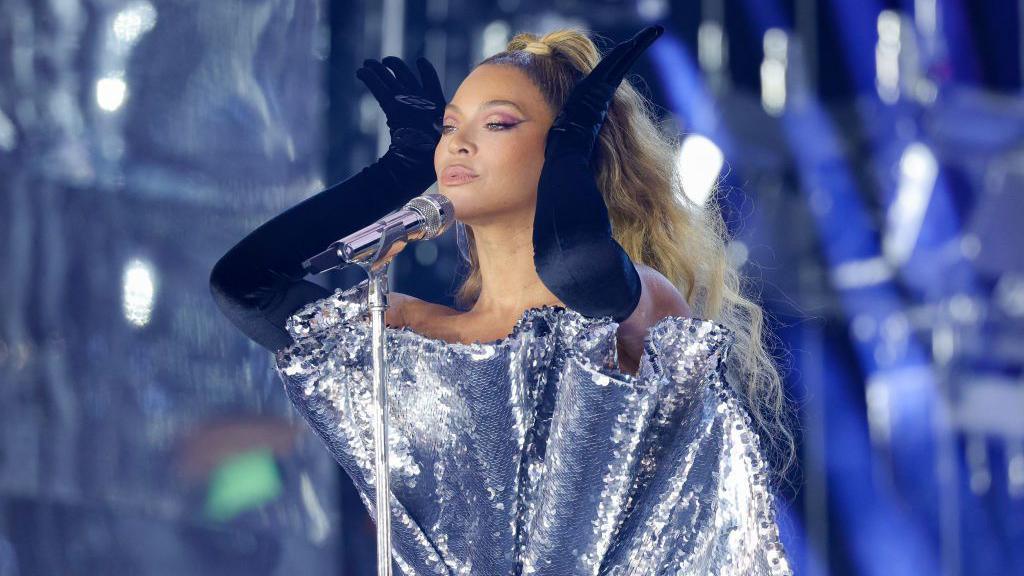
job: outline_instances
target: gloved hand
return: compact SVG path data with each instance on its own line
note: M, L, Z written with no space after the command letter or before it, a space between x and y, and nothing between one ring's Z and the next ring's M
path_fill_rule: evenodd
M433 163L434 151L441 137L441 127L446 100L439 78L432 64L421 56L416 61L422 81L417 79L405 62L395 56L386 56L379 62L368 58L355 74L369 89L380 105L386 117L391 136L391 144L388 151L380 160L396 180L420 189L425 189L437 179Z
M613 238L607 208L596 182L590 160L598 134L605 120L613 95L627 72L640 55L665 30L660 25L646 28L629 40L619 44L595 66L591 73L577 83L553 122L546 139L545 160L539 182L533 234L535 267L544 284L569 307L588 317L612 316L615 321L622 322L633 312L640 300L641 286L639 275L628 255Z

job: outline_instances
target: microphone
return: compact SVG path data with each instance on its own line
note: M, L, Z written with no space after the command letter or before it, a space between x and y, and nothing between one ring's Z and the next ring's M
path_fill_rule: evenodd
M433 239L443 234L454 221L454 208L449 198L437 192L414 197L401 208L386 215L376 222L333 243L325 250L301 263L307 274L318 274L334 268L360 262L369 263L392 257L403 249L408 242Z

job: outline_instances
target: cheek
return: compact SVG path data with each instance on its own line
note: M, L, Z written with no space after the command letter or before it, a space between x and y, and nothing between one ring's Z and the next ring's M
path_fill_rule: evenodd
M519 138L508 146L503 147L501 153L502 157L501 161L507 168L510 179L523 184L536 185L544 160L543 150L544 142L531 135L527 137Z
M516 173L516 179L519 185L527 194L532 196L536 194L541 172L544 164L544 157L542 151L537 148L531 148L521 155L517 162L519 167Z

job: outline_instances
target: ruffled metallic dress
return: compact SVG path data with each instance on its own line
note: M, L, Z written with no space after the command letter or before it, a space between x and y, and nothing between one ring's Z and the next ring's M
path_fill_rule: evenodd
M779 537L772 494L767 485L765 464L749 417L724 379L725 361L733 339L729 329L711 320L666 316L649 329L637 375L617 371L616 324L610 317L588 318L564 306L545 306L526 310L508 337L487 343L464 344L429 338L406 327L385 329L389 374L389 431L393 556L396 568L405 575L604 575L791 574L791 569ZM371 334L364 282L301 307L286 323L295 343L277 353L276 360L287 394L355 484L372 517L376 518L374 495Z

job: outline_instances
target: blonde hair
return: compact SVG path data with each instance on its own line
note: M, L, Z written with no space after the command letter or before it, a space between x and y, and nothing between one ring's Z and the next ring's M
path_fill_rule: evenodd
M678 288L690 305L693 316L715 320L733 331L735 340L727 360L727 377L754 420L773 471L781 478L795 461L795 441L788 423L790 414L778 370L767 346L771 333L764 326L763 308L744 295L746 281L727 256L728 232L717 203L717 191L702 208L684 194L676 167L679 142L659 127L653 104L624 80L615 93L594 151L595 176L608 210L614 237L634 261L655 268ZM599 62L601 54L591 38L579 30L563 29L540 36L520 32L508 42L506 49L478 63L511 66L521 69L537 86L556 115L575 84ZM469 248L469 273L455 294L456 306L467 310L480 295L482 280L472 230L466 225Z

